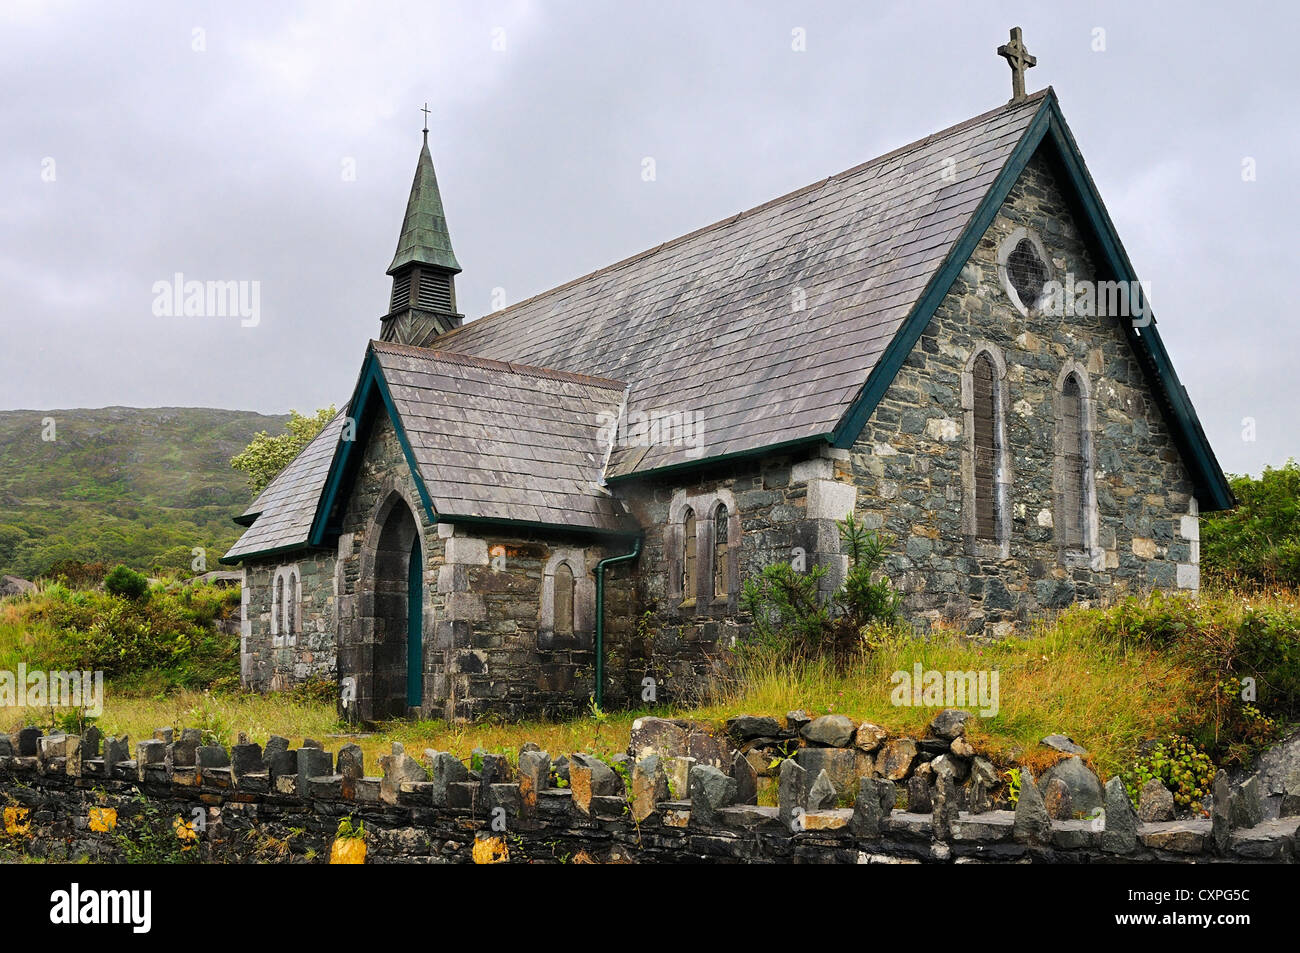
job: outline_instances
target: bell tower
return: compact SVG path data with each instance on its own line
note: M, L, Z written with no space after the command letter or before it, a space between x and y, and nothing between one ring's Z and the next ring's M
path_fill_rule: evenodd
M387 273L393 280L389 311L381 320L381 340L426 347L438 335L460 326L464 316L457 312L454 278L461 270L453 252L442 202L428 145L427 104L424 138L395 255Z

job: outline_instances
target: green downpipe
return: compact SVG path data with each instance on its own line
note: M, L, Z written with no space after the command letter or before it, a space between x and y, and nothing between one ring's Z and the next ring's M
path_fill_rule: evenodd
M616 563L634 560L639 556L643 540L639 536L635 541L633 549L629 553L606 558L598 562L595 568L596 584L595 631L595 705L603 708L604 688L604 571L606 566Z

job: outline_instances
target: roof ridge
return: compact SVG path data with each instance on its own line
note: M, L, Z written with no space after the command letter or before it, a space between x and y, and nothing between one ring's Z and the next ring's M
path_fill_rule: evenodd
M578 285L596 277L657 254L664 249L676 246L703 233L730 225L744 218L801 195L824 187L831 182L857 174L869 168L958 133L1002 113L1021 108L1055 95L1051 85L1028 95L1023 99L1014 100L875 157L857 165L713 222L615 262L547 289L506 307L486 314L438 336L435 341L440 342L451 338L480 321L503 316L541 299Z
M564 381L620 391L626 390L628 386L624 381L582 374L556 369L490 359L464 353L377 340L371 340L371 346L377 350L429 360L499 371L524 376Z

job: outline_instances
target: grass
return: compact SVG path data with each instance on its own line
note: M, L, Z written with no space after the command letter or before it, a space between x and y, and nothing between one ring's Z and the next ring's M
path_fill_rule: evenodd
M461 726L438 720L385 723L363 732L338 720L333 704L294 700L283 694L266 696L240 692L180 691L157 697L115 692L107 685L103 715L93 723L106 735L128 735L133 742L150 738L157 727L194 728L211 733L221 744L232 745L243 731L251 740L264 744L273 733L287 737L296 745L306 737L320 741L332 752L350 740L363 748L368 772L379 774L377 757L390 752L392 741L404 743L408 753L418 758L425 748L453 752L465 760L475 748L511 755L513 761L524 741L534 741L554 756L575 751L589 751L609 755L625 749L633 719L647 713L616 712L607 714L602 722L590 716L564 721L487 722ZM0 730L11 732L31 723L49 730L55 723L50 709L5 708Z
M699 718L716 722L743 712L778 715L798 706L813 714L840 713L885 727L892 736L922 737L937 710L948 705L915 707L894 705L895 671L912 674L917 663L927 672L997 672L997 708L990 717L979 716L975 698L958 705L978 715L969 722L967 735L977 749L1001 765L1019 761L1038 771L1056 757L1038 744L1041 738L1054 732L1070 736L1089 750L1095 767L1106 776L1128 765L1141 741L1176 730L1184 710L1195 698L1195 672L1185 663L1151 649L1122 650L1094 634L1080 616L1068 614L1055 624L1044 624L1026 638L1010 638L994 643L979 643L941 632L927 640L901 639L887 643L842 673L823 662L797 663L784 660L754 667L726 689L720 701L693 713Z
M0 670L16 672L20 663L32 666L35 660L52 658L55 652L57 635L47 622L30 619L30 606L26 600L7 598L0 601Z
M895 706L893 672L912 672L916 664L933 671L997 671L997 714L970 720L967 737L1001 767L1017 761L1039 771L1057 756L1038 744L1049 733L1066 734L1089 750L1094 768L1105 778L1129 768L1142 741L1185 729L1197 716L1206 681L1189 653L1115 637L1103 623L1116 618L1112 610L1071 609L1016 638L984 643L939 630L926 638L896 636L884 639L874 652L842 672L823 662L797 663L785 660L750 666L742 679L717 684L712 702L700 707L601 713L560 722L537 720L513 723L490 719L464 726L437 720L386 723L362 734L339 722L332 704L288 695L262 696L237 692L153 691L107 685L104 715L97 723L105 734L128 735L134 741L150 737L155 727L197 728L214 733L223 744L233 743L241 731L262 744L272 734L287 735L295 745L310 736L334 751L351 739L364 749L368 773L379 773L377 758L399 740L414 757L427 748L452 752L466 760L475 747L515 756L522 743L532 740L553 755L585 750L605 755L624 750L633 720L644 714L686 718L718 726L737 714L783 715L800 707L811 715L839 713L881 725L893 736L920 737L939 706ZM18 662L41 657L58 636L47 627L24 625L25 616L7 601L0 604L0 669L15 669ZM1288 619L1300 619L1300 598L1290 592L1250 598L1249 602ZM54 721L49 710L0 709L0 729L12 730L28 723L49 727ZM1197 616L1217 620L1240 611L1245 601L1233 594L1207 595ZM973 712L980 706L970 699L963 707Z

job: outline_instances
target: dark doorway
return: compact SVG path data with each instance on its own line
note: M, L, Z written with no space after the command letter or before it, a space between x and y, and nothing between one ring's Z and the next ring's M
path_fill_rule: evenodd
M372 718L406 717L409 708L421 706L423 698L423 561L417 521L405 501L397 500L382 523L375 554L373 578L374 595L373 640L373 693Z

